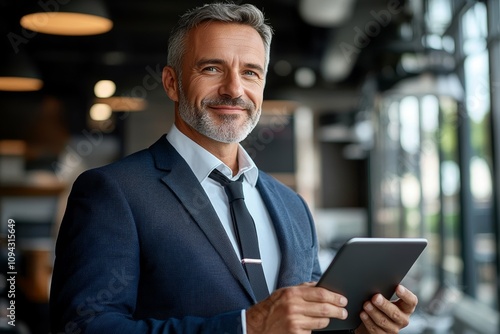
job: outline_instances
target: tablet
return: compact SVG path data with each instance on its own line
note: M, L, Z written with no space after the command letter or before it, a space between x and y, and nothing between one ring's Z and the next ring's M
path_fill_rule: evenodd
M317 331L356 329L361 323L360 314L364 303L377 293L381 293L385 298L390 299L393 295L397 286L403 279L427 245L427 240L422 238L352 238L343 245L316 285L343 295L349 300L346 308L348 312L348 318L344 320L336 319L331 319L328 327Z

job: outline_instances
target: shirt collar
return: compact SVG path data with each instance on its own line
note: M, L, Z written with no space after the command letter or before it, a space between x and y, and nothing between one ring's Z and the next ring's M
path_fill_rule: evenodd
M204 181L214 169L218 169L231 180L235 180L243 174L246 180L251 186L255 187L258 177L258 170L254 162L241 145L238 148L238 153L239 171L233 178L232 174L232 170L219 159L185 135L173 124L166 138L188 164L191 168L196 177L200 183Z

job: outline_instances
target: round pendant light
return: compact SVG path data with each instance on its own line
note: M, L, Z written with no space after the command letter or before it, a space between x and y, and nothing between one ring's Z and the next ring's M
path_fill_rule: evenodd
M27 91L36 91L41 89L43 85L43 81L39 79L35 78L21 77L0 77L0 91L16 91L20 92Z
M94 0L72 0L65 4L58 4L53 6L53 8L37 8L32 12L22 17L20 23L25 28L34 31L42 33L57 35L77 36L101 34L110 31L113 26L113 22L109 19L106 9L100 1Z
M43 82L37 70L34 65L27 56L20 54L13 55L3 58L0 64L0 91L34 91L39 90L43 87Z

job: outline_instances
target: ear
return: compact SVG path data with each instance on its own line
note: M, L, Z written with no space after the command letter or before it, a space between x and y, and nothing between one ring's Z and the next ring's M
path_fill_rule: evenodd
M163 87L169 98L175 102L178 102L178 83L177 76L173 68L169 66L165 66L163 69L162 76Z

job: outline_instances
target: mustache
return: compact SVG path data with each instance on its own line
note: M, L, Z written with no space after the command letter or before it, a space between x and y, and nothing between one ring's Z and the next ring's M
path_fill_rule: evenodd
M255 104L250 101L246 101L240 97L232 99L233 98L218 97L220 98L206 98L201 101L201 106L204 107L212 105L217 105L236 106L240 107L246 110L250 110L252 111L256 109L256 108Z

